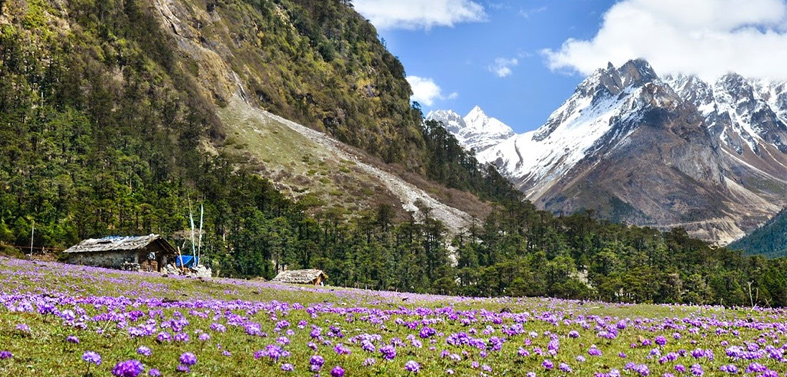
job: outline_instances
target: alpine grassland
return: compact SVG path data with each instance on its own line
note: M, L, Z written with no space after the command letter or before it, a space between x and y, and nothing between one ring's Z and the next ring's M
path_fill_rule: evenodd
M254 375L335 376L433 376L456 375L509 376L626 376L733 375L782 376L787 366L784 358L786 313L783 309L727 308L720 306L615 304L542 298L473 298L322 287L281 285L262 281L226 279L202 279L120 271L0 257L0 374L7 376L249 376Z

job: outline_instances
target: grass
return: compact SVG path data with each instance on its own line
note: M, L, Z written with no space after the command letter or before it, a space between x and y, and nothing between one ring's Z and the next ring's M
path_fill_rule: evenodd
M345 208L360 206L364 209L374 209L378 203L388 203L399 209L399 203L392 202L392 198L364 190L364 186L370 183L379 186L383 184L375 177L366 175L361 171L352 168L354 162L341 159L330 151L282 123L262 117L245 104L234 101L217 113L228 129L230 136L224 145L224 151L241 158L265 162L265 175L288 187L296 200L307 193Z
M643 375L625 365L646 366L653 375L674 372L674 365L698 365L706 375L720 374L720 368L731 364L744 371L753 361L773 370L784 370L785 318L784 310L728 309L720 307L612 304L539 298L504 298L494 299L438 296L325 287L281 285L257 281L176 277L4 258L0 258L0 351L10 351L14 357L0 360L0 376L109 376L116 363L132 359L142 361L147 371L156 368L164 375L187 375L177 371L180 355L190 351L198 357L188 376L314 375L308 362L313 354L321 355L326 362L319 374L327 377L334 366L341 366L349 376L412 376L404 367L409 360L420 363L419 376L468 375L523 375L530 370L540 376L586 375L623 371L626 375ZM760 356L754 361L726 356L731 347L756 347ZM277 345L291 354L277 360L254 353ZM97 352L103 360L99 366L81 360L85 351ZM394 344L397 356L387 362L378 349ZM715 357L693 357L691 352L711 350ZM140 345L152 349L150 357L136 354ZM341 343L351 354L339 354L334 347ZM592 344L603 353L599 356L588 355ZM570 373L557 370L560 362L574 370ZM667 354L676 354L677 360L659 362ZM665 336L666 345L655 345L656 336ZM470 341L464 345L452 342L462 336ZM551 361L556 366L548 372L542 363ZM283 364L292 364L294 372L282 371ZM560 345L551 355L548 351L555 341ZM156 340L166 332L172 340ZM77 337L78 343L67 341L68 336ZM425 327L435 331L424 336ZM613 338L602 335L611 332L617 335Z

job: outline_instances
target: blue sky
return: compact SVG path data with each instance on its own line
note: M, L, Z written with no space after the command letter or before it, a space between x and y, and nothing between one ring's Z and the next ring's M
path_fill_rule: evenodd
M586 75L610 62L618 66L631 58L648 59L659 74L678 73L696 74L710 81L731 70L752 77L786 80L784 67L787 61L787 0L527 0L517 1L495 0L353 0L356 10L372 21L390 51L401 60L424 112L437 109L452 109L463 115L477 105L521 133L541 126L550 114L566 100Z

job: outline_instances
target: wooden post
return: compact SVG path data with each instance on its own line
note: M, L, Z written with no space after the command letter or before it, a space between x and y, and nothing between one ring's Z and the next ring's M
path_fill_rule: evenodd
M32 223L31 236L30 253L31 258L33 254L34 239L35 221L33 218Z
M181 266L180 265L181 272L183 272L184 266L183 260L182 257L181 248L179 247L177 247L178 255L180 260Z

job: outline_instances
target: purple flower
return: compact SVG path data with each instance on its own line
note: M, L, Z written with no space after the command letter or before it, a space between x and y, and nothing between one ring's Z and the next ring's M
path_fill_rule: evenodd
M542 365L546 370L550 370L553 369L554 365L550 360L544 360L542 364Z
M28 325L21 323L23 324L20 324L16 325L16 330L26 333L30 333L30 328Z
M192 353L190 352L186 352L182 354L181 355L179 359L180 363L187 366L191 366L196 364L197 362L196 356Z
M727 365L724 365L720 367L720 371L725 372L732 374L736 374L738 373L738 369L735 365L731 364Z
M184 373L190 373L190 369L189 366L183 364L179 364L176 368L176 371Z
M597 349L595 345L591 345L590 349L588 350L588 354L591 356L601 356L602 354L601 350Z
M117 377L136 377L144 371L144 367L140 361L131 359L133 360L122 361L116 364L112 371L112 374Z
M139 346L136 351L139 355L148 356L150 356L152 353L151 349L143 345L144 346Z
M413 373L417 373L419 372L421 367L420 364L413 360L410 360L405 363L404 369L408 371Z
M337 344L334 348L335 352L340 355L347 355L351 354L351 350L342 344Z
M371 366L376 364L376 359L372 358L366 358L363 363L363 366Z
M171 335L167 332L160 332L157 336L156 340L160 343L166 342L170 342L173 340L172 339Z
M201 333L198 338L199 341L204 342L205 342L211 339L210 335L207 333Z
M288 372L295 370L293 364L287 363L284 364L282 364L280 369L283 371Z
M385 345L387 346L380 347L379 350L385 360L393 360L396 356L396 348L390 345Z
M559 370L560 370L567 373L570 373L574 370L566 363L560 363L559 366Z
M746 369L746 373L760 373L765 372L768 368L761 364L754 362L753 361Z
M101 357L98 353L91 351L85 351L82 357L83 360L89 363L92 363L96 365L100 365L102 360Z
M344 369L340 366L336 366L331 370L330 375L333 377L343 377L345 373Z
M11 358L13 356L11 352L6 350L2 351L0 351L0 360L5 359Z
M157 369L154 368L149 371L148 375L152 377L161 377L161 372Z
M73 335L70 335L66 337L66 341L70 343L78 344L80 343L79 338Z

